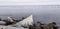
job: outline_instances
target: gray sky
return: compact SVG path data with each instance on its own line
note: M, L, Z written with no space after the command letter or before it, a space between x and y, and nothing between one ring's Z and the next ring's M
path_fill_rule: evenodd
M60 0L0 0L0 5L56 5L60 4Z

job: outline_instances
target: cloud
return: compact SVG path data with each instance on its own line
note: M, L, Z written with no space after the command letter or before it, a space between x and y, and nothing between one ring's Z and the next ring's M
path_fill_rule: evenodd
M56 5L54 4L60 4L60 2L57 0L0 0L0 5L43 5L50 4L48 5L52 4Z

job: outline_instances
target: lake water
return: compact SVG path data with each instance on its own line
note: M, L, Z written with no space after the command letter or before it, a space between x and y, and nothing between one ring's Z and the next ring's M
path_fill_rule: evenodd
M41 21L40 22L48 24L48 23L55 22L58 24L60 24L60 6L58 5L27 5L29 6L25 5L26 6L21 5L23 6L0 6L0 16L2 19L8 17L8 16L13 17L19 18L23 17L27 17L32 14L33 16L34 21L36 24L37 21Z

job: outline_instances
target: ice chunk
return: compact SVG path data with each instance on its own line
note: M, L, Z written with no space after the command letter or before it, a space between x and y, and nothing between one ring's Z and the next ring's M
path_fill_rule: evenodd
M8 25L11 26L15 26L19 27L24 26L33 25L33 18L31 14L30 16L19 22L13 25Z

